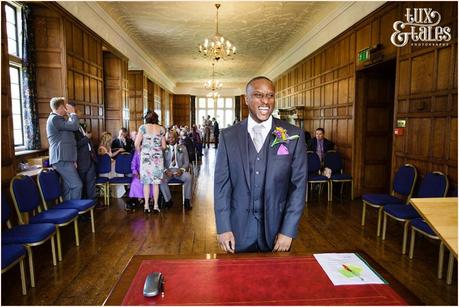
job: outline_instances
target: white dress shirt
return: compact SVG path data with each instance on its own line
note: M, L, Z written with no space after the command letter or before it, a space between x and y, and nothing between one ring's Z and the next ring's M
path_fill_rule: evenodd
M254 120L252 118L249 113L247 128L252 140L253 140L254 136L253 127L256 125L263 125L264 129L262 129L262 133L263 141L262 143L263 145L266 139L266 138L270 132L272 127L272 114L266 121L259 123L258 123Z

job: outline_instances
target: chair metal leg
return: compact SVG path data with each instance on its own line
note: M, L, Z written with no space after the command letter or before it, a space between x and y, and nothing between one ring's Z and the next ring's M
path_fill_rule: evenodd
M378 214L377 231L377 235L379 238L381 231L381 220L383 211L383 207L381 206L382 207L378 208Z
M333 198L333 184L330 180L328 184L329 190L329 196L328 201L331 202L332 202Z
M382 237L382 240L385 240L386 235L387 223L387 216L388 215L384 214L383 221ZM378 227L379 229L379 225L378 223Z
M92 233L95 233L95 229L94 214L94 209L91 209L90 212L91 219L91 223Z
M406 253L407 239L408 233L410 222L409 220L404 222L404 230L403 237L402 250L402 254L405 255Z
M54 235L53 235L50 240L51 241L51 245L52 257L53 265L56 266L57 264L56 258L56 254L54 238L55 238Z
M27 295L26 280L26 278L24 266L24 259L21 259L19 264L20 266L21 283L22 287L22 293L23 295Z
M74 221L75 238L76 242L75 240L76 246L79 246L79 238L78 223L78 219L77 217Z
M365 220L366 210L366 206L365 202L362 202L363 205L362 212L361 226L365 226Z
M447 272L447 279L446 281L449 286L452 282L453 269L454 263L454 257L452 252L450 250L449 254L449 258Z
M413 259L414 252L415 238L415 230L413 229L411 229L411 236L409 252L409 259Z
M33 258L32 251L30 246L26 246L27 251L28 255L29 263L29 267L31 282L31 287L35 287L34 269Z
M441 240L439 250L439 252L438 266L437 273L437 278L440 279L442 278L443 269L444 253L444 244Z
M58 261L62 261L62 257L61 242L60 231L58 227L56 230L57 245L58 249Z
M353 191L354 193L353 188L353 181L351 181L351 200L355 199L354 198L354 194Z
M306 183L306 190L305 201L307 204L308 200L308 197L310 184L307 182Z
M343 196L344 182L341 182L340 195L340 201L342 201Z

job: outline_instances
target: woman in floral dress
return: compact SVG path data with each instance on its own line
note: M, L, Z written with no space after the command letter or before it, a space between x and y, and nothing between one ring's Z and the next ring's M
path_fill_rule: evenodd
M145 117L145 124L139 127L138 133L135 142L135 147L138 152L140 152L140 181L143 185L144 199L145 197L144 210L145 213L150 213L149 203L150 189L150 184L153 184L154 212L161 212L158 205L159 189L159 185L162 181L164 168L163 155L163 151L166 147L165 132L164 128L159 125L158 115L152 111L148 111Z

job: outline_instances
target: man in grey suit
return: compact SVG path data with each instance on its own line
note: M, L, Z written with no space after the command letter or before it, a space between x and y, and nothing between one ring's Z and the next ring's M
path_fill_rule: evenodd
M79 130L79 119L75 112L75 108L69 104L65 104L65 97L55 97L50 100L50 106L52 110L47 121L47 133L49 145L49 163L60 175L63 180L63 196L64 200L81 199L82 183L78 174L76 166L77 156L77 146L74 132ZM63 116L68 115L68 120Z
M246 103L249 109L249 118L221 131L216 161L214 181L214 203L217 231L217 239L221 249L227 252L279 251L288 251L297 232L297 228L304 208L307 176L307 167L304 134L302 130L285 122L271 117L275 104L275 94L273 82L265 77L256 77L246 85ZM276 136L273 132L284 130L288 136Z
M177 135L174 130L170 130L167 137L169 144L164 152L165 182L160 184L160 188L166 202L166 207L172 207L172 200L168 182L175 178L181 180L184 184L184 198L185 198L183 206L187 209L191 209L192 179L191 174L187 171L189 168L189 158L187 149L185 145L177 143Z

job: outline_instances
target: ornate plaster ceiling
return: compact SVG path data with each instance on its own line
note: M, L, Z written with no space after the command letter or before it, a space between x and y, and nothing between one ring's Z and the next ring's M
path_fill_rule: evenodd
M177 84L203 84L211 75L211 62L201 57L197 50L198 45L215 33L215 16L216 10L213 2L98 2L99 6L111 16L138 44L142 49L154 59L163 72ZM223 1L219 11L219 32L237 47L237 54L232 60L220 61L216 66L216 77L226 83L243 83L252 77L267 69L275 59L284 53L303 37L317 24L339 6L342 2L230 2Z

